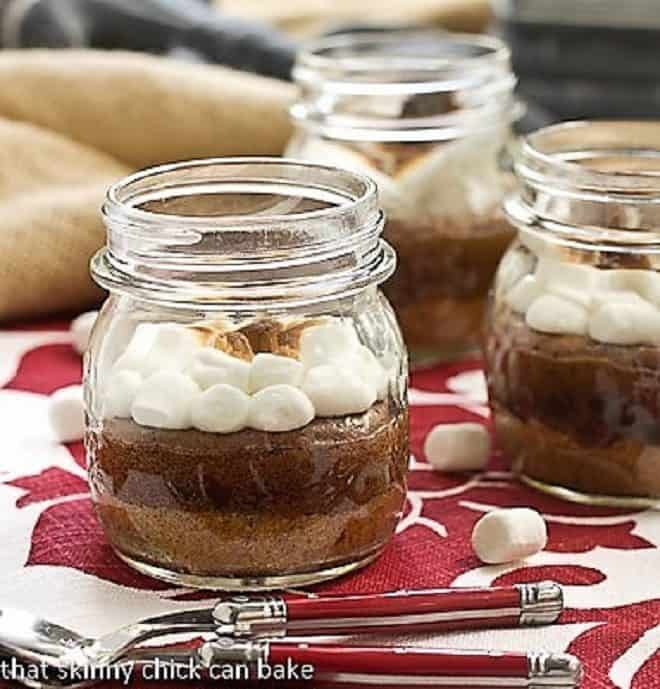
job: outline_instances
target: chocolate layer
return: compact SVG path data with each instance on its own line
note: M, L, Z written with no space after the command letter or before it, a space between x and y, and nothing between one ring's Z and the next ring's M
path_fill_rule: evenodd
M654 347L609 345L595 342L584 336L542 334L529 328L522 317L501 305L492 321L485 348L490 393L498 439L514 470L542 482L568 487L582 492L620 496L660 496L660 411L660 350Z
M308 571L358 560L381 548L393 532L403 507L408 456L407 411L391 403L381 401L362 414L333 419L316 419L302 429L285 433L269 433L247 429L236 433L221 435L193 430L175 431L145 428L125 419L107 420L101 432L88 438L91 480L99 514L112 543L125 555L151 564L190 573L230 576L261 576Z

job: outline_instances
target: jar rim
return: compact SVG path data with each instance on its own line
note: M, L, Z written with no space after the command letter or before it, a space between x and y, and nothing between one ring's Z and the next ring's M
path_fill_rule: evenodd
M429 78L433 77L437 79L448 66L472 67L477 68L486 63L503 63L508 66L511 55L510 50L506 43L495 37L481 34L453 33L437 29L405 29L379 32L367 31L360 31L336 34L309 42L299 54L294 72L303 67L309 67L317 69L354 68L366 68L370 71L382 73L384 77L399 69L410 69L416 72L429 72ZM444 50L445 54L439 49L436 56L423 56L393 55L392 46L396 44L407 44L420 39L426 39L422 45L431 46L429 39L433 41L436 48ZM369 46L376 48L387 47L387 52L378 57L361 54L333 57L321 54L336 50L363 49ZM481 51L481 54L460 57L447 55L447 46Z
M520 116L522 108L512 95L517 81L511 69L511 55L508 46L496 37L471 34L452 33L436 29L406 29L380 32L361 31L337 34L308 43L297 56L292 76L300 88L300 98L290 109L292 119L300 126L333 139L353 141L435 141L455 139L471 132L510 124Z
M261 215L259 224L285 223L326 220L350 211L360 205L373 208L378 202L377 186L372 179L363 174L317 163L310 163L284 157L266 156L228 157L203 158L164 164L146 168L120 179L108 188L102 210L104 217L109 220L116 216L135 227L146 224L172 225L199 228L209 228L226 227L252 229L255 223L249 214L235 214L199 216L175 215L171 213L161 213L137 207L145 198L135 196L141 182L152 182L156 185L158 176L174 174L190 170L200 170L204 168L221 168L226 170L234 166L252 166L257 165L282 169L287 168L336 174L345 184L346 203L293 214L281 214ZM262 177L245 177L241 182L260 184L267 180ZM361 189L350 198L348 184ZM161 193L171 187L160 186L157 190ZM182 185L176 185L180 192ZM340 195L337 188L336 198ZM303 179L298 184L304 185Z
M194 160L148 168L116 182L109 190L102 212L107 229L107 245L91 260L92 277L103 287L153 301L190 306L202 303L207 310L230 308L249 312L262 305L301 304L338 298L382 282L394 271L395 257L390 247L380 237L385 219L379 207L376 184L368 176L334 167L277 157L243 157ZM200 197L200 215L182 215L143 209L145 202L160 209L159 203L175 200L167 210L189 209L188 202L180 203L181 197ZM221 209L242 207L238 194L245 194L245 213L216 213L219 202ZM230 196L219 201L215 196L224 192ZM287 212L268 212L277 208L287 208Z
M551 125L540 129L522 138L518 153L514 155L514 167L519 176L527 180L574 187L578 189L614 193L618 192L643 194L660 193L660 120L579 120ZM584 163L594 157L607 157L614 155L649 161L657 157L657 170L623 169L601 169Z

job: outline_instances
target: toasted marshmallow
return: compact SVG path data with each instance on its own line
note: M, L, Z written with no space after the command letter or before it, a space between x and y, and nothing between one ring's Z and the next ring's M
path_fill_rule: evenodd
M191 426L190 410L193 399L200 391L199 386L188 376L177 371L160 371L152 375L142 383L133 402L131 410L133 420L141 425L167 429L185 429Z
M428 461L436 470L445 471L473 471L485 468L490 456L491 446L490 434L482 424L474 423L458 423L454 424L441 424L434 427L427 435L424 445L424 453Z
M191 405L191 420L194 427L203 431L222 433L229 433L241 430L247 426L250 401L249 397L241 390L230 385L220 384L212 386L194 398Z
M58 389L50 396L48 410L50 424L56 438L59 442L64 443L81 440L84 434L84 407L82 386L75 385Z
M475 525L472 534L472 548L479 559L488 564L500 564L519 560L537 553L544 549L547 543L547 530L545 522L540 514L534 510L527 508L505 508L493 510L484 515Z
M306 369L316 365L327 364L333 361L340 360L348 354L357 350L360 344L355 329L350 321L337 319L327 323L307 328L302 332L300 339L300 359Z
M513 310L519 313L525 313L531 305L535 299L541 295L541 286L538 280L532 275L525 275L522 279L509 290L505 297L506 301Z
M231 385L246 393L249 389L249 383L251 366L248 362L211 347L201 347L194 353L188 370L194 381L204 390L214 385L223 384Z
M87 350L92 329L97 319L99 312L95 310L81 314L71 322L70 330L72 339L72 346L78 354L82 354Z
M293 358L267 353L258 353L252 361L249 376L249 391L253 393L270 386L281 384L291 385L298 388L302 381L304 371L303 366L300 362Z
M551 334L570 334L583 335L587 333L588 325L588 312L583 306L562 297L551 295L544 295L533 301L526 314L526 322L529 327L540 332Z
M660 313L651 305L644 303L640 305L635 303L613 302L604 305L593 314L589 322L589 336L594 340L605 343L623 345L644 344L655 345L660 344Z
M389 381L389 377L386 370L369 348L363 345L359 345L357 349L346 359L346 368L351 370L368 385L376 389L377 399L382 400L387 396Z
M293 152L293 157L302 157L307 160L320 161L327 165L332 165L344 169L368 175L377 185L381 205L388 211L402 207L405 202L405 198L401 193L397 184L393 179L374 166L366 156L344 144L325 141L319 138L307 138L303 150Z
M373 405L377 398L378 392L376 386L368 383L354 372L331 364L312 367L307 373L303 385L303 389L313 404L317 416L324 417L331 417L364 412Z
M314 408L311 402L304 392L295 387L285 384L279 384L262 389L250 399L248 422L250 427L257 430L272 432L282 432L294 430L308 424L314 417Z
M132 405L138 390L142 383L142 377L135 371L126 369L112 373L104 392L105 415L109 417L126 418L130 418Z
M502 192L501 173L498 168L496 154L502 143L501 139L489 133L488 136L469 137L462 140L441 144L411 161L397 178L401 194L407 201L409 207L433 216L459 219L488 212L499 204ZM395 208L390 214L398 215Z

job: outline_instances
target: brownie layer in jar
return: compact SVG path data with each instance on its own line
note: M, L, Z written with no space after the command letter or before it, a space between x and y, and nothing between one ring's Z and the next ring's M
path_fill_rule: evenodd
M583 493L616 496L656 497L660 495L660 347L643 345L632 346L603 343L584 335L543 333L530 328L523 316L501 303L495 307L485 345L490 396L499 444L516 472L545 484L569 488Z
M404 506L407 460L407 413L402 409L392 409L382 401L363 414L337 419L316 419L299 432L271 433L249 429L221 436L192 429L180 431L145 428L127 419L112 419L95 438L90 473L93 490L104 497L97 504L98 513L111 540L124 555L185 573L214 576L220 569L224 575L248 578L307 572L365 558L381 549L392 534Z
M142 324L113 366L103 393L102 423L88 432L87 441L90 480L97 511L110 542L126 560L169 572L198 577L258 580L315 573L367 561L385 546L403 513L408 459L408 411L399 386L399 367L389 368L359 341L351 319L324 317L284 321L258 320L233 328L223 321L188 324ZM115 381L130 381L143 363L150 370L165 367L165 372L150 372L131 394L130 404L122 407L127 391ZM184 372L171 372L171 355L189 360ZM176 397L191 390L190 414ZM154 378L180 388L153 391ZM242 418L236 408L244 402L249 407ZM155 339L155 344L144 348L144 337Z

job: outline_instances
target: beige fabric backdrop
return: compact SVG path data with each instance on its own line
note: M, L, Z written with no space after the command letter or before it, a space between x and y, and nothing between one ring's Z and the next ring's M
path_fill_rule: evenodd
M296 92L291 84L213 66L189 64L146 55L95 51L0 51L0 307L0 321L87 308L102 297L89 278L88 260L105 239L98 211L107 185L133 170L158 163L206 156L280 154L290 135L287 109ZM224 10L268 19L285 29L308 30L340 20L359 18L380 21L443 22L455 28L478 29L488 16L486 2L474 0L401 0L397 2L338 0L225 0Z

